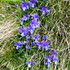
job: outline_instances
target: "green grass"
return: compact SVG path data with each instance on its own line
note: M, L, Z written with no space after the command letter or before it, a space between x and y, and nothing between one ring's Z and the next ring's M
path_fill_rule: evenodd
M49 36L48 40L52 41L51 42L51 48L56 49L58 51L59 61L57 65L51 64L53 65L49 68L45 68L47 67L42 64L41 66L40 64L35 66L32 66L31 69L34 70L70 70L70 55L69 42L70 38L69 34L70 30L69 28L70 28L69 12L70 8L69 10L69 2L67 1L53 0L55 1L51 0L53 1L50 0L45 1L47 2L42 2L41 1L42 5L47 6L50 8L51 12L51 13L41 17L40 19L42 20L41 27L42 28L38 28L35 32L36 33L45 34L46 32ZM27 70L27 66L25 65L25 61L27 61L31 59L33 62L34 58L34 57L32 59L32 56L39 57L38 58L38 63L40 63L39 61L40 61L44 60L42 59L42 55L41 54L45 53L46 56L47 54L43 51L45 50L39 51L38 52L38 53L33 52L35 51L34 49L30 50L30 54L29 56L27 53L28 51L24 49L21 49L21 47L18 51L16 50L15 49L15 48L13 44L13 42L18 40L19 33L18 35L17 32L17 28L21 26L19 26L19 21L21 17L24 12L22 12L20 7L19 3L15 2L0 2L0 10L1 8L0 12L1 14L0 23L0 27L5 27L7 26L3 26L7 24L11 29L8 30L8 28L3 29L2 33L0 30L0 34L1 32L3 36L4 34L4 37L0 36L2 37L0 40L1 43L0 44L1 48L0 46L0 70ZM28 10L26 13L34 12L38 12L36 10L37 6L36 8L29 12ZM10 31L13 30L10 36L11 37L7 37L9 36L9 32L7 31ZM10 27L9 25L11 24L14 23L13 26ZM10 21L12 21L9 24L8 23ZM41 0L39 0L40 3ZM3 31L5 31L6 29L6 32ZM4 22L8 22L6 23ZM5 34L6 33L8 34Z

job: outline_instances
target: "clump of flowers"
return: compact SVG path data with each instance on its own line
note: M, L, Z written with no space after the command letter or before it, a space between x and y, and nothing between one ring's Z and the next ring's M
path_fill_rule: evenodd
M16 50L19 50L17 49L22 48L23 45L27 50L30 50L31 49L33 45L35 45L37 49L36 50L38 49L39 50L45 49L43 50L48 51L50 50L51 51L49 52L51 52L48 57L47 55L44 59L45 59L44 64L48 66L49 68L51 66L52 60L56 65L58 60L57 51L53 50L51 50L50 49L50 41L45 40L48 38L48 35L46 34L42 36L39 34L34 35L34 31L39 27L40 27L41 22L39 18L40 18L40 17L38 13L31 13L29 14L24 14L23 17L22 17L20 22L21 26L18 30L19 34L20 32L20 37L25 39L22 41L16 42L15 41L14 46L16 46ZM37 0L31 0L28 2L21 1L21 6L24 12L27 8L28 10L31 4L32 7L36 7L35 6L37 2ZM40 10L42 13L42 15L45 15L46 13L50 13L50 9L49 11L48 7L43 6L42 5ZM37 65L38 64L35 60L33 63L30 59L30 61L28 61L25 63L29 66L27 67L31 67L31 65ZM24 23L28 20L30 20L29 26L24 26Z
M49 67L51 66L52 60L55 64L59 63L57 62L58 60L58 56L56 50L52 50L50 55L45 57L45 62L43 63Z
M29 9L30 5L34 8L36 4L37 0L30 0L29 2L21 1L21 7L23 10L24 11L27 9Z

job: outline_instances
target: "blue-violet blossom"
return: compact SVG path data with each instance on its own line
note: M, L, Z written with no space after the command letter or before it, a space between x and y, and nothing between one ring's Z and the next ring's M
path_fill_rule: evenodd
M28 2L21 1L21 6L24 12L26 9L29 9L29 5L32 5L30 4L32 3Z
M46 13L50 13L50 9L49 11L48 7L43 6L42 5L40 10L42 13L42 15L45 15Z
M32 4L33 9L36 4L37 0L30 0Z

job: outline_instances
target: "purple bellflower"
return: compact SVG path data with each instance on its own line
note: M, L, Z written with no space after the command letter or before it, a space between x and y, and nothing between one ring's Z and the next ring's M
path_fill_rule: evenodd
M21 20L20 23L22 26L24 22Z
M18 32L20 32L22 37L24 37L28 32L28 31L27 27L20 27L18 30Z
M18 30L18 32L22 33L28 31L27 28L28 27L20 27Z
M46 67L50 67L52 62L51 61L49 58L48 60L43 63L46 65L48 66Z
M58 62L58 58L59 57L55 56L54 55L53 60L55 63L56 65Z
M16 49L19 49L21 46L22 44L23 46L24 42L16 42L15 41L14 46L16 46Z
M21 46L20 47L21 43L22 42L16 42L15 41L14 46L16 46L16 49L20 48Z
M38 13L33 13L35 14L30 14L32 18L32 19L36 20L40 18L39 17Z
M21 6L24 12L26 9L29 9L29 5L32 5L30 4L32 3L28 2L21 1Z
M49 68L50 67L52 62L51 61L52 56L50 56L52 55L46 56L45 60L46 58L45 62L45 66L46 64Z
M21 18L21 22L20 20L22 26L23 22L24 24L24 21L27 21L29 19L30 15L26 14Z
M47 35L42 35L44 36L41 38L46 39L49 37Z
M28 30L29 30L32 35L34 31L35 30L34 25L30 25L29 27L28 25Z
M26 45L26 49L31 49L29 48L31 47Z
M27 62L25 63L29 66L27 67L31 67L31 64L34 65L38 64L35 62Z
M58 59L57 52L55 50L52 52L53 60L55 63L56 65L58 62L57 63Z
M45 50L49 50L48 49L50 46L50 42L48 40L46 43L45 41L44 47L45 45Z
M33 36L33 39L36 41L34 42L38 42L39 39L40 41L40 35L35 35L37 36Z
M31 67L31 64L34 65L38 64L34 61L35 62L27 62L25 63L29 66L27 67Z
M40 40L40 35L37 35L33 37L34 41L35 39Z
M43 47L41 48L45 48L45 50L49 50L48 49L50 46L50 42L49 41L45 42L46 41L43 41L35 43L39 46L39 48Z
M33 41L31 41L30 44L33 45L36 43Z
M49 7L41 6L42 9L39 10L43 13L41 14L44 15L47 13L50 13L50 10L47 8Z
M26 35L26 39L30 39L30 35Z
M36 4L37 0L30 0L32 4L33 9Z
M25 44L29 43L29 40L25 40L27 41L24 41L24 45Z
M36 20L32 20L31 23L31 24L35 25L36 28L39 27L39 26L41 22Z
M29 66L27 67L31 67L31 62L26 62L26 64Z

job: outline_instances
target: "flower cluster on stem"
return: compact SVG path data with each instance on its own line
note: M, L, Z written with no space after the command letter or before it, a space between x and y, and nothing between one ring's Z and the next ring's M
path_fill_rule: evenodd
M28 50L31 49L31 45L36 45L38 49L43 49L41 48L45 49L45 51L49 50L50 46L50 41L46 41L46 40L48 37L48 35L46 34L42 36L39 34L37 34L33 36L35 30L40 26L41 22L39 19L41 17L37 14L39 13L33 13L29 14L24 14L23 17L22 17L20 22L21 26L18 30L18 32L19 32L21 37L24 38L25 38L25 40L17 42L14 42L14 46L16 46L16 50L17 50L23 46L26 46L24 47ZM44 64L48 66L49 68L51 65L52 61L56 62L54 63L57 64L58 56L57 57L57 52L55 50L51 50L53 51L49 51L52 53L50 55L45 57L45 59ZM39 1L35 0L30 0L29 2L21 1L21 6L23 11L24 11L28 9L29 9L30 5L34 8L35 7L37 2ZM49 11L48 7L43 6L39 7L42 8L40 10L42 13L42 15L45 15L46 13L50 13L50 9ZM31 61L25 63L29 66L27 67L31 67L31 65L35 65L38 63L34 62L29 62ZM24 26L24 24L27 20L31 20L29 26Z

